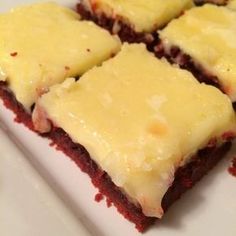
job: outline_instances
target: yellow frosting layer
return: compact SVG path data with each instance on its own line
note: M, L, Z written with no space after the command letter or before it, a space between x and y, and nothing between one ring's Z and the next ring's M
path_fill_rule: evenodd
M109 17L116 19L120 17L127 23L131 25L137 32L150 32L155 30L161 27L166 24L172 19L181 14L182 11L193 6L193 1L191 0L137 0L82 0L86 6L90 6L88 8L97 13L101 12L105 13Z
M53 3L41 3L28 6L17 8L8 13L0 15L0 80L6 80L19 101L28 109L36 100L38 96L46 91L50 85L63 81L67 76L77 76L99 63L108 58L119 50L120 46L119 40L113 37L106 31L100 28L91 22L79 21L80 16L71 10Z
M50 92L42 96L38 101L33 115L36 127L38 127L39 118L44 113L55 125L64 129L74 141L84 145L98 165L109 174L115 184L120 187L135 203L139 203L142 207L144 214L151 216L161 217L163 213L161 202L163 197L173 180L176 168L186 163L197 150L203 147L214 137L220 138L223 133L232 129L235 123L235 118L230 99L214 87L198 83L189 72L173 67L166 61L156 59L153 54L149 53L142 44L124 44L120 53L115 57L103 63L102 67L96 67L85 73L76 83L72 77L60 85L56 85L50 88Z
M228 7L233 10L236 10L236 0L230 0L228 4Z
M194 59L196 63L201 65L210 73L217 76L226 93L231 97L232 101L236 101L236 22L236 12L232 11L225 7L219 7L208 4L202 7L194 8L186 12L183 16L176 20L173 20L164 30L160 32L160 36L167 48L173 45L180 47L182 51L190 55Z

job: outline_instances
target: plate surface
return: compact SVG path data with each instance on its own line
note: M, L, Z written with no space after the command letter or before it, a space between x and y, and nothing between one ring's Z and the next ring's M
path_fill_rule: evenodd
M90 235L84 227L80 225L76 218L60 199L55 194L28 161L26 157L9 138L7 135L7 131L0 118L0 151L1 155L0 166L0 234L8 236L23 236L58 235L62 236L71 235Z
M66 156L49 146L49 141L41 138L23 126L14 122L14 115L0 103L0 151L1 155L0 164L0 235L15 236L33 236L45 235L72 236L76 235L113 236L123 235L132 236L141 235L134 229L134 225L128 222L118 213L114 207L108 208L105 202L97 203L93 199L97 191L92 185L89 178L79 170L77 166ZM236 151L236 144L228 157L223 161L199 183L174 204L165 216L163 220L152 227L144 236L190 236L208 235L221 236L236 236L236 179L228 174L227 169L230 158ZM32 0L18 0L12 1L2 0L0 4L0 12L4 12L15 6L36 1ZM72 7L76 4L77 0L60 0L59 3Z

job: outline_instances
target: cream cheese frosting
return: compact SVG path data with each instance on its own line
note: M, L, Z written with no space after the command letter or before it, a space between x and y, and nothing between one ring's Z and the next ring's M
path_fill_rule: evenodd
M72 78L68 78L64 83L52 86L49 92L43 95L38 101L32 117L36 128L43 132L40 122L45 122L46 118L52 121L54 125L62 128L71 137L73 141L82 144L88 151L93 159L102 169L108 173L114 183L121 188L134 203L140 204L145 215L149 216L162 217L163 212L161 204L164 195L173 181L175 170L189 161L198 150L206 146L211 139L216 138L221 143L221 137L224 132L235 130L235 118L230 99L213 86L201 84L188 72L172 66L167 61L157 59L152 53L148 52L143 44L124 44L120 53L111 59L85 73L77 82ZM45 116L43 121L42 110Z
M120 41L93 23L85 21L80 21L80 16L73 11L65 7L60 6L55 3L40 3L16 8L7 13L0 15L0 80L6 81L20 103L28 110L41 94L47 91L48 87L56 83L62 82L67 77L74 76L78 76L95 65L100 63L104 60L109 58L120 49Z
M97 13L105 13L105 15L111 18L118 19L121 17L123 21L130 25L138 32L151 32L165 25L172 19L180 15L184 10L189 8L194 5L192 0L148 0L150 1L142 0L82 0L83 3L88 9Z
M235 59L236 57L236 12L230 10L226 7L220 7L213 5L207 4L202 7L197 7L185 12L183 16L178 19L172 21L164 30L160 32L160 37L166 48L170 48L172 45L177 46L185 53L189 54L197 64L201 65L207 72L218 77L220 83L225 91L230 97L232 101L236 101L236 63Z

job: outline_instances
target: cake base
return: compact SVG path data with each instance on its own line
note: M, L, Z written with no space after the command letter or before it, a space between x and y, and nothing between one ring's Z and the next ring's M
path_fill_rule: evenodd
M23 123L25 126L34 131L33 125L31 117L31 114L24 109L23 105L20 104L16 99L13 93L8 89L7 84L7 83L0 81L0 97L2 100L6 108L7 108L14 112L15 116L15 122L19 123Z
M73 142L69 136L61 128L53 127L50 132L42 135L52 140L52 144L59 150L63 152L73 160L80 169L89 175L94 186L98 188L100 193L106 196L107 200L112 203L125 218L134 223L138 231L143 232L152 224L157 220L157 218L144 216L141 207L130 202L126 196L112 181L108 174L99 168L97 164L91 159L89 154L84 147L79 144ZM189 189L208 172L211 168L215 166L219 160L223 158L231 146L230 138L232 138L230 134L225 135L226 142L221 147L216 147L215 143L213 142L205 148L199 151L196 155L192 157L191 162L178 169L175 174L175 179L172 185L168 190L163 199L162 206L165 211L185 192ZM6 107L14 112L16 115L15 121L22 123L29 128L34 131L31 116L23 107L22 105L18 103L13 94L9 90L5 82L0 82L0 96L3 100Z
M220 6L228 5L226 4L230 1L228 0L194 0L194 1L197 6L201 6L208 3L214 4Z

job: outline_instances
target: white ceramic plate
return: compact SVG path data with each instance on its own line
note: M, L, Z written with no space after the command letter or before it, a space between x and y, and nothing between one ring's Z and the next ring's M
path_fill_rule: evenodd
M7 135L7 129L3 125L2 120L0 124L0 151L1 155L0 164L0 235L9 236L29 236L52 235L62 236L71 235L89 235L84 227L80 225L75 216L67 209L63 203L53 192L41 177L29 163L26 157L9 138Z
M1 155L0 162L0 235L7 236L54 236L95 235L114 236L123 235L130 236L141 235L134 229L134 225L125 220L113 207L107 209L106 202L96 203L93 199L97 191L92 185L89 178L79 170L77 166L66 156L50 147L48 141L38 136L23 126L13 122L14 115L0 104L0 151ZM228 174L227 169L230 159L226 158L197 185L172 206L162 221L153 226L144 236L197 236L201 235L236 236L236 179ZM15 6L36 1L32 0L0 0L0 11L4 12ZM71 7L76 5L76 0L62 1L56 1ZM235 147L228 156L232 156L236 149Z

